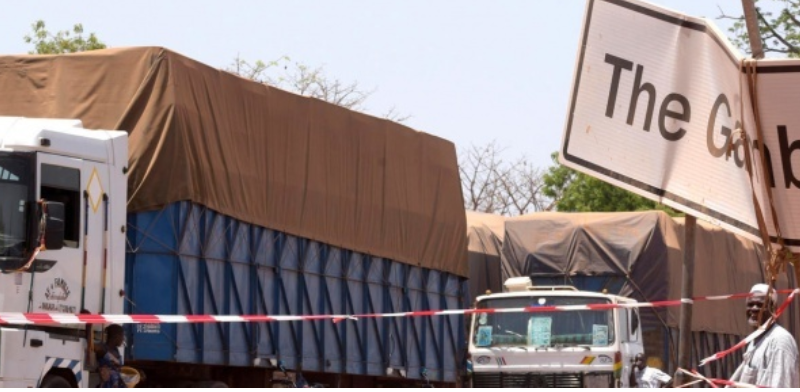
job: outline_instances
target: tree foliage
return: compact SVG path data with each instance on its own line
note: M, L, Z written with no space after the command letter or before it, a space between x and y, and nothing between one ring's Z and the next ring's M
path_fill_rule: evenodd
M557 210L564 212L600 212L662 210L674 216L681 214L668 207L582 173L578 172L560 164L557 159L559 153L555 152L551 155L554 163L543 176L544 187L542 191L545 196L553 199Z
M756 0L756 9L759 21L759 28L765 53L774 53L795 58L800 57L800 16L800 0ZM750 43L745 22L744 16L733 16L725 14L720 8L721 19L731 19L735 21L733 26L728 30L732 35L732 42L746 53L751 54Z
M23 37L24 41L29 44L33 44L34 48L29 54L55 54L80 52L106 48L106 44L99 40L94 33L89 33L88 37L84 37L84 29L82 24L75 24L71 31L67 30L58 31L54 34L47 30L45 22L41 19L32 24L32 33Z

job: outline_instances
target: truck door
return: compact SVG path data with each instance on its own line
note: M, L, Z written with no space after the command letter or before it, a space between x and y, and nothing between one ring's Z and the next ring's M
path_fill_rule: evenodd
M628 337L627 341L630 357L633 358L638 353L642 353L644 350L644 343L642 338L642 334L640 322L640 316L638 307L631 309L627 309L628 317Z
M622 354L623 368L621 378L622 387L627 387L630 373L632 369L632 361L636 354L643 352L643 341L641 331L639 313L639 309L634 308L632 309L619 309L619 330L621 346L620 347Z
M32 312L48 312L77 313L84 309L96 314L100 309L101 265L103 227L102 226L102 188L97 186L108 176L102 165L88 165L84 160L56 155L38 153L38 198L63 203L65 213L63 249L55 250L47 250L40 253L37 259L54 263L49 270L36 273L32 300Z

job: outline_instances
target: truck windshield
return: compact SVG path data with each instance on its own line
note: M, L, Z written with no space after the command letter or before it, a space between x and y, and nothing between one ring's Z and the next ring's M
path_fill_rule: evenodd
M474 328L473 343L479 347L556 347L587 346L600 347L612 345L615 338L613 316L612 310L595 311L591 310L576 310L574 311L539 312L487 313L474 315L475 324ZM597 304L609 303L609 299L585 297L542 296L490 299L479 302L478 308L488 309Z
M30 195L29 194L31 188L30 161L27 156L0 153L0 259L16 259L25 257L26 243L27 219Z

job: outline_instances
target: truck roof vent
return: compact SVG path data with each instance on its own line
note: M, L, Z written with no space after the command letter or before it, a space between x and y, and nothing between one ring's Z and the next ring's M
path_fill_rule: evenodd
M528 291L533 285L529 277L516 277L514 278L510 278L505 281L504 285L507 291L512 292Z
M530 277L516 277L507 279L504 284L505 287L508 292L542 291L572 291L577 292L578 290L573 286L564 285L544 286L534 286Z

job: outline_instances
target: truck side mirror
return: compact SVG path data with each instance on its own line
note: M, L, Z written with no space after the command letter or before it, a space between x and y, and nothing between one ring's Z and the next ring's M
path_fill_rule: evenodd
M631 333L634 334L637 332L639 325L639 313L637 308L631 315Z
M44 223L44 236L45 248L48 250L58 250L62 248L64 243L65 221L65 207L63 203L57 202L45 201L43 204L44 211L46 211L46 219Z

